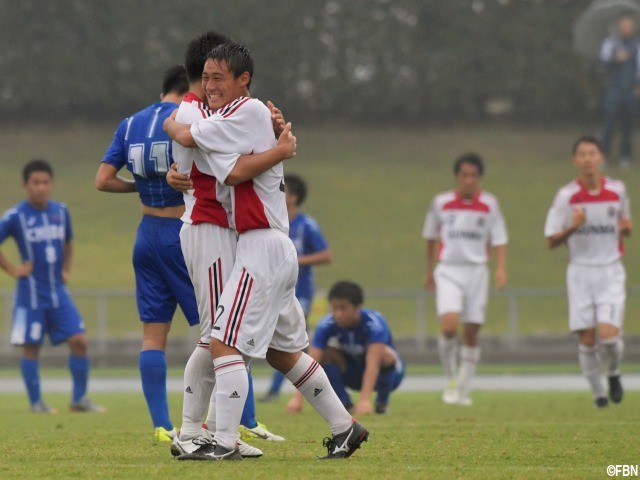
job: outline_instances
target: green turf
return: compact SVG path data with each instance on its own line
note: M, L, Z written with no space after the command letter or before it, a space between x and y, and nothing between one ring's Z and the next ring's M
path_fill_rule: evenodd
M468 479L606 479L606 467L611 464L637 464L637 432L640 425L640 394L630 392L621 405L600 412L593 409L588 393L478 393L474 395L476 404L471 408L444 406L437 393L393 395L388 416L372 416L363 420L371 432L370 440L350 460L323 463L315 458L323 452L321 440L328 432L321 419L307 407L301 416L291 417L283 413L285 398L274 404L261 405L260 414L271 429L287 438L284 443L254 441L266 454L260 459L225 463L184 463L171 459L167 445L154 445L142 395L127 394L96 394L93 398L110 409L105 415L59 413L51 416L28 414L23 395L1 395L0 410L4 431L0 463L0 477L4 479L33 478L60 479L207 478L310 479L326 478L371 479L461 478ZM180 395L171 395L172 417L179 418ZM63 408L66 395L47 395L50 404Z
M483 127L468 129L429 129L412 131L344 129L303 129L298 132L299 155L286 163L286 171L302 174L309 182L309 197L303 209L318 219L334 251L334 263L317 268L317 284L326 290L335 280L347 278L358 281L368 289L421 289L425 247L420 235L425 213L433 195L452 186L451 163L462 152L475 149L485 157L487 168L484 186L500 198L510 233L508 268L511 287L563 287L567 253L563 247L551 252L545 247L542 231L545 217L556 190L575 176L568 156L572 142L581 131L568 129L545 130L525 128ZM77 127L66 130L5 130L0 135L5 163L0 184L0 211L21 200L20 168L26 159L39 156L51 159L56 170L57 188L55 197L68 203L74 221L76 250L71 288L134 288L130 258L140 211L136 196L99 193L92 187L99 161L111 139L113 127ZM566 302L562 297L523 299L519 302L520 333L566 332ZM369 303L387 316L396 335L409 336L415 333L416 312L415 297L400 299L374 299ZM121 335L140 331L133 298L110 300L108 333ZM501 297L490 302L486 333L500 333L507 330L507 300ZM631 197L632 211L640 212L640 176L612 169L610 175L625 179ZM640 251L633 236L627 248L626 261L631 286L639 283L633 273L640 270ZM78 300L91 334L97 333L95 302L87 299ZM427 333L437 330L432 300L426 301ZM627 309L629 319L639 318L640 310L638 298L632 298ZM627 333L640 334L640 322L629 321L625 327ZM321 299L314 308L313 322L325 311L326 306ZM13 282L5 275L0 275L0 288L11 288ZM5 246L2 250L15 260L14 248ZM176 322L177 333L185 330L181 322Z

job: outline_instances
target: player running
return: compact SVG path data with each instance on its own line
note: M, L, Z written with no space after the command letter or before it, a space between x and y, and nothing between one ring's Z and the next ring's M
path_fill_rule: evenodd
M216 403L217 427L213 442L192 454L182 455L182 459L229 460L241 458L237 448L238 430L242 409L248 393L248 382L243 355L266 359L275 368L284 373L329 424L334 438L325 439L329 458L348 458L368 437L368 431L350 416L333 390L323 369L318 363L302 351L308 344L303 312L294 294L298 270L296 249L288 236L288 222L284 197L283 168L280 163L261 174L240 168L235 159L240 153L263 152L275 146L270 110L258 100L249 97L249 88L253 73L253 61L246 47L232 42L215 48L206 61L203 80L210 107L218 109L215 115L189 126L167 119L165 129L173 139L185 146L199 147L217 179L233 187L231 199L234 224L239 234L235 265L221 297L212 330L211 347L217 382Z
M236 247L236 235L226 211L220 201L224 199L229 203L230 187L216 181L198 149L189 149L173 143L173 158L183 179L190 180L190 188L182 192L186 208L182 218L183 223L180 233L180 241L187 268L194 287L200 320L201 335L200 339L185 368L182 425L172 444L172 454L177 455L191 452L199 447L203 437L208 438L215 429L215 398L212 394L216 382L209 349L212 322L222 289L233 267ZM185 65L189 82L189 91L177 110L176 120L186 123L193 123L214 114L207 106L202 85L202 74L206 56L213 48L229 40L226 36L213 32L207 32L192 40L188 45L185 57ZM274 434L256 421L253 395L250 376L250 393L244 407L241 428L247 437L276 441L283 441L283 437ZM295 142L277 145L275 152L278 161L294 154ZM259 449L241 442L239 446L242 457L253 457L263 455ZM171 185L170 174L174 172L173 167L167 175L167 181ZM202 421L206 414L206 429L202 429ZM285 135L283 141L292 139Z
M623 396L623 388L620 379L619 366L623 352L622 330L626 297L626 272L621 262L622 252L622 237L631 235L630 208L625 186L622 182L603 176L600 170L604 157L600 143L593 136L582 136L573 145L573 162L579 173L579 177L559 190L548 213L544 232L550 249L566 243L569 253L569 264L567 272L567 284L570 330L579 336L579 362L583 373L589 383L596 408L608 407L608 400L601 379L601 363L605 365L609 388L608 397L614 403L621 403Z
M285 197L289 222L289 236L295 246L298 256L299 273L296 285L295 294L302 307L306 320L310 314L315 291L313 273L313 266L330 263L332 259L332 253L327 242L324 237L316 220L299 210L307 196L307 186L304 180L298 175L288 174L284 176L285 190ZM259 400L265 402L272 401L278 398L282 384L285 378L280 372L275 371L269 391Z
M339 281L331 287L328 296L331 313L322 318L316 327L309 354L323 366L332 386L345 407L357 415L374 413L386 414L390 393L398 388L404 376L405 369L404 364L395 348L388 323L379 312L369 309L363 308L364 295L361 287L353 282ZM302 408L302 397L297 391L287 405L287 410L291 413L299 412ZM345 387L361 392L358 403L354 406ZM374 411L371 402L371 398L374 390L377 394Z
M506 254L507 234L504 220L497 200L492 194L480 190L480 182L484 172L483 160L476 154L468 153L457 159L454 165L456 189L436 195L427 214L422 234L426 241L426 266L425 287L429 290L435 290L437 311L441 324L441 334L438 338L438 351L447 382L442 397L443 402L447 404L471 405L470 388L481 353L478 338L480 327L484 324L489 285L489 275L487 264L490 246L494 249L496 258L495 287L502 290L506 283ZM464 325L459 369L457 330L461 320ZM436 268L436 245L438 264Z
M86 396L89 373L89 360L87 354L87 337L82 319L66 288L69 279L72 257L72 230L69 212L65 204L50 200L53 187L53 172L49 163L43 160L33 160L26 164L23 170L23 180L27 199L8 210L0 221L0 244L9 237L14 237L23 264L14 267L0 251L0 267L17 281L10 344L23 346L23 355L20 361L20 368L27 391L32 412L57 413L56 409L47 406L42 399L39 374L39 352L45 336L48 335L53 346L66 342L70 348L69 367L73 382L70 410L74 412L105 412L105 408L95 404Z

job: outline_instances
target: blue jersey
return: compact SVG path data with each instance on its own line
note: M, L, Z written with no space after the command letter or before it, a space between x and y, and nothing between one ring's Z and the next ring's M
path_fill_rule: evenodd
M378 312L374 310L362 308L360 322L358 326L354 328L342 328L337 325L333 315L329 314L322 318L319 322L317 326L311 343L313 347L324 349L331 338L336 338L339 344L339 349L344 353L362 363L364 362L368 345L372 343L382 343L391 347L395 350L390 329L384 317Z
M23 262L32 261L33 270L29 277L18 278L15 305L37 309L58 308L62 298L67 295L62 279L62 270L65 244L72 239L72 227L67 207L60 202L48 201L46 209L39 210L24 201L5 213L0 223L0 244L9 237L14 238Z
M126 165L127 169L132 172L142 203L147 206L154 207L166 207L184 205L183 194L171 188L166 181L166 175L173 161L172 152L172 141L163 130L163 122L179 106L169 102L160 102L150 106L122 121L115 132L114 138L104 157L103 162L111 165L119 170Z
M320 230L318 223L308 215L300 213L290 222L289 236L295 246L298 256L316 253L325 250L329 247ZM295 294L297 298L311 301L314 293L314 285L313 270L310 265L299 267L299 272Z

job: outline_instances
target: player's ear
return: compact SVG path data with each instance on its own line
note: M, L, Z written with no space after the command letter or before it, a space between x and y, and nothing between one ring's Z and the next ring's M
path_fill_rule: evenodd
M245 70L239 77L240 82L241 86L246 87L249 85L251 78L251 76L248 71L247 73Z

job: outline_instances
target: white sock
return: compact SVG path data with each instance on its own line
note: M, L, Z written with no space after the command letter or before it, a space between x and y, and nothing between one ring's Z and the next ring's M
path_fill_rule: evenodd
M476 369L480 359L481 350L479 346L470 346L462 345L460 352L460 367L458 377L457 387L461 397L463 398L467 396L470 390L472 379L474 378Z
M347 411L333 389L323 368L310 356L303 352L301 356L292 369L285 375L303 395L312 406L327 422L333 435L340 434L350 428L353 422L353 418Z
M603 387L600 370L601 368L601 362L597 347L580 344L579 347L579 362L583 373L589 383L594 398L605 397L605 391Z
M215 403L216 393L214 386L214 391L210 398L209 407L206 419L205 421L206 429L212 432L216 432L216 401Z
M623 355L624 346L623 341L621 336L614 336L616 337L605 339L600 339L602 361L607 371L607 376L609 377L619 375L619 365Z
M447 337L442 334L438 336L438 350L440 361L448 381L454 379L457 373L457 365L458 343L457 337Z
M219 445L229 449L236 448L238 437L238 430L244 406L248 393L248 377L244 359L239 355L228 355L213 360L216 378L216 429L214 438Z
M196 437L202 433L202 423L207 411L215 383L215 376L213 366L211 362L211 355L209 350L201 347L196 347L189 359L186 365L184 373L184 385L182 417L182 424L180 428L180 439L184 441Z

